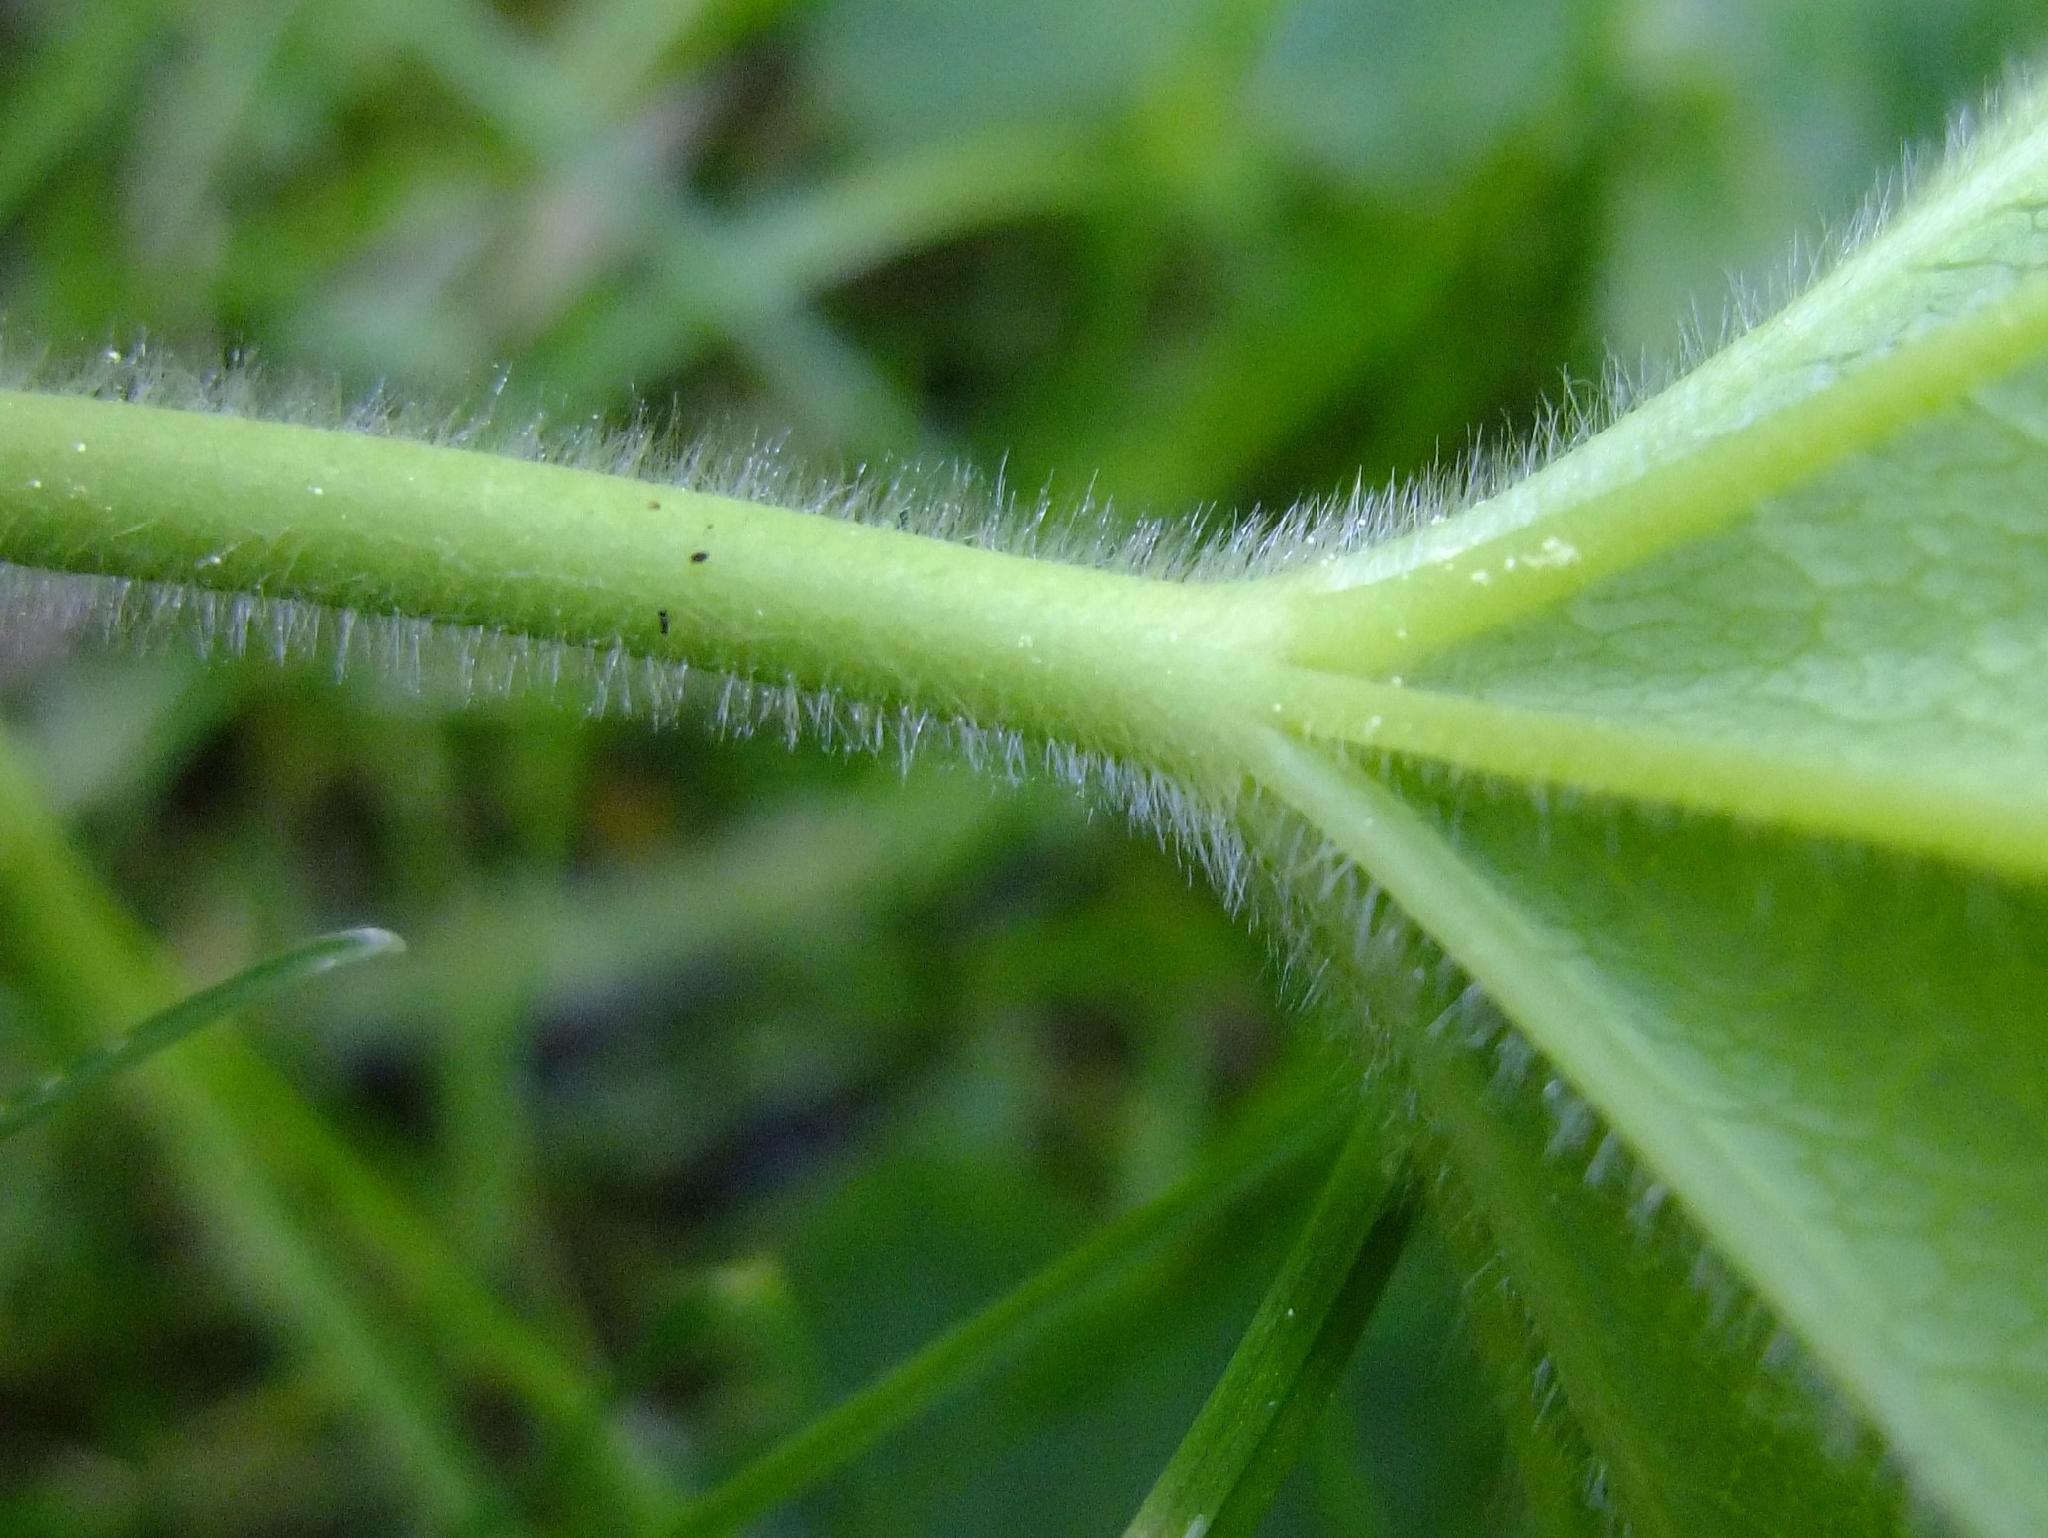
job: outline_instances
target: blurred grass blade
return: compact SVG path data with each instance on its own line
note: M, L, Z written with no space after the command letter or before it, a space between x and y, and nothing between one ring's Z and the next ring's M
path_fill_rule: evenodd
M391 931L366 926L329 934L285 951L150 1017L126 1035L75 1057L66 1067L0 1104L0 1140L36 1124L72 1100L175 1045L202 1028L262 1001L298 982L340 967L404 951L404 941Z
M1384 1170L1388 1138L1384 1107L1376 1098L1360 1113L1301 1235L1207 1404L1130 1525L1125 1538L1250 1538L1280 1485L1303 1451L1405 1244L1415 1214L1412 1192L1391 1186Z
M266 1319L352 1391L387 1466L407 1484L432 1530L508 1532L503 1491L485 1471L447 1383L417 1366L416 1340L371 1299L344 1257L362 1260L400 1285L425 1335L458 1361L498 1375L539 1415L553 1421L588 1412L584 1375L447 1253L428 1223L271 1064L233 1034L216 1034L165 1060L139 1081L135 1115L200 1217L217 1266L266 1300ZM83 1051L112 1020L150 1016L181 984L151 938L98 883L70 845L13 742L0 732L0 968L44 1024L53 1051ZM639 1472L607 1436L600 1440L606 1509L636 1514L648 1507ZM346 1231L332 1241L313 1232L305 1215L314 1210Z
M1203 1167L1171 1191L1116 1221L739 1471L683 1511L669 1530L670 1538L708 1538L728 1534L831 1475L896 1429L1019 1354L1145 1253L1237 1204L1328 1148L1341 1121L1342 1103L1322 1091L1278 1100L1244 1127Z

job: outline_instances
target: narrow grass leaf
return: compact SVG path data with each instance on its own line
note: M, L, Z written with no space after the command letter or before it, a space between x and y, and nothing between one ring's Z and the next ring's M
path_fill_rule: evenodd
M1413 1220L1412 1196L1386 1173L1388 1134L1384 1105L1375 1097L1360 1114L1323 1187L1314 1210L1207 1404L1127 1530L1127 1538L1248 1538L1306 1445L1400 1254Z
M733 1532L835 1473L898 1428L1027 1350L1142 1256L1233 1206L1331 1145L1344 1109L1325 1092L1285 1097L1257 1115L1181 1185L1121 1218L749 1464L677 1514L668 1538L712 1538Z
M269 999L294 984L335 969L404 951L404 941L392 932L371 926L332 933L286 950L151 1017L120 1038L82 1054L34 1086L0 1102L0 1140L28 1128L80 1096L175 1045L214 1022Z

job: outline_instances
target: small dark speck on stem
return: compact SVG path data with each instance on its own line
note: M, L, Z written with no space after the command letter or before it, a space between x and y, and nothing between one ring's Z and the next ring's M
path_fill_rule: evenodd
M689 559L694 564L701 564L708 561L710 557L708 551L697 551L692 553Z

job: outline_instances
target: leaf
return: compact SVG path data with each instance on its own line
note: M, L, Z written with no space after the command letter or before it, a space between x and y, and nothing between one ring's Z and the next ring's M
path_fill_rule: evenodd
M2048 709L2048 542L2042 539L2048 431L2048 135L2037 100L1876 242L1776 318L1604 433L1471 512L1309 574L1297 656L1323 670L1323 696L1298 717L1310 735L1409 751L1389 758L1272 739L1261 777L1370 872L1475 976L1884 1430L1911 1476L1973 1532L2018 1535L2048 1530L2048 999Z
M1377 791L1364 796L1376 871L1461 955L1510 1014L1554 1058L1890 1435L1907 1466L1985 1533L2037 1531L2048 1424L2042 1353L2048 1200L2040 1134L2048 1108L2042 1080L2038 1001L2048 994L2042 894L1891 857L1817 853L1801 841L1710 820L1663 826L1598 806L1539 815L1525 794L1469 792L1432 801L1411 779L1402 785L1426 811Z
M1639 1165L1482 992L1376 895L1355 915L1325 902L1316 928L1326 954L1354 962L1357 1009L1397 1025L1404 1072L1427 1119L1417 1164L1438 1171L1430 1183L1436 1224L1473 1279L1467 1291L1477 1333L1500 1380L1526 1499L1546 1532L1604 1531L1618 1511L1636 1534L1680 1537L1889 1533L1898 1531L1903 1496L1879 1439L1866 1434L1804 1366L1783 1330L1666 1200L1669 1191ZM1253 829L1266 850L1312 847L1299 828L1268 824ZM1308 871L1271 872L1300 886Z
M366 927L332 933L288 949L149 1018L119 1038L77 1056L62 1069L0 1104L0 1140L25 1130L83 1094L159 1054L215 1021L257 1004L302 980L369 959L403 952L405 942L388 930Z
M1568 1422L1601 1454L1581 1480L1626 1515L1633 1532L1679 1537L1893 1533L1904 1504L1898 1482L1884 1466L1883 1444L1789 1364L1797 1360L1773 1319L1661 1200L1662 1192L1504 1023L1474 988L1449 1008L1414 1054L1413 1074L1434 1115L1447 1167L1439 1202L1454 1215L1469 1204L1477 1229L1463 1247L1480 1285L1502 1291L1530 1334L1527 1356L1506 1366L1522 1376L1523 1416Z

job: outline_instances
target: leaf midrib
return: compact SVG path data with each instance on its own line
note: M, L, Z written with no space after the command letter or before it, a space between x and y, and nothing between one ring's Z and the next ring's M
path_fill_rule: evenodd
M1704 1232L1711 1233L1838 1378L1862 1398L1877 1420L1925 1460L1921 1470L1957 1508L2011 1514L1999 1531L2026 1532L2027 1512L2048 1520L2036 1468L2008 1425L1967 1392L1948 1392L1938 1371L1900 1376L1893 1360L1899 1345L1866 1286L1867 1274L1825 1228L1791 1205L1772 1174L1744 1157L1741 1142L1687 1108L1683 1085L1661 1073L1654 1058L1634 1049L1629 1035L1602 1025L1629 1012L1593 970L1576 965L1468 867L1396 792L1275 731L1267 735L1258 779L1279 799L1323 830L1476 978L1506 1013L1524 1026L1561 1073L1608 1113L1623 1136L1682 1195ZM1852 1325L1843 1320L1845 1306L1864 1316Z
M1550 790L1615 796L1762 822L1899 851L1932 855L2022 879L2048 878L2048 807L2036 782L1892 757L1864 759L1780 744L1763 735L1707 737L1644 720L1513 705L1462 693L1302 670L1279 689L1288 711L1274 722L1308 740L1402 753L1453 768L1508 777Z
M1303 666L1363 676L1400 674L1463 641L1549 608L1613 576L1749 517L1765 499L1801 484L2016 370L2048 349L2048 273L1913 341L1850 366L1837 378L1742 430L1701 438L1681 452L1617 483L1602 463L1589 470L1581 456L1613 456L1599 438L1456 517L1355 555L1262 580L1291 613L1284 654Z

